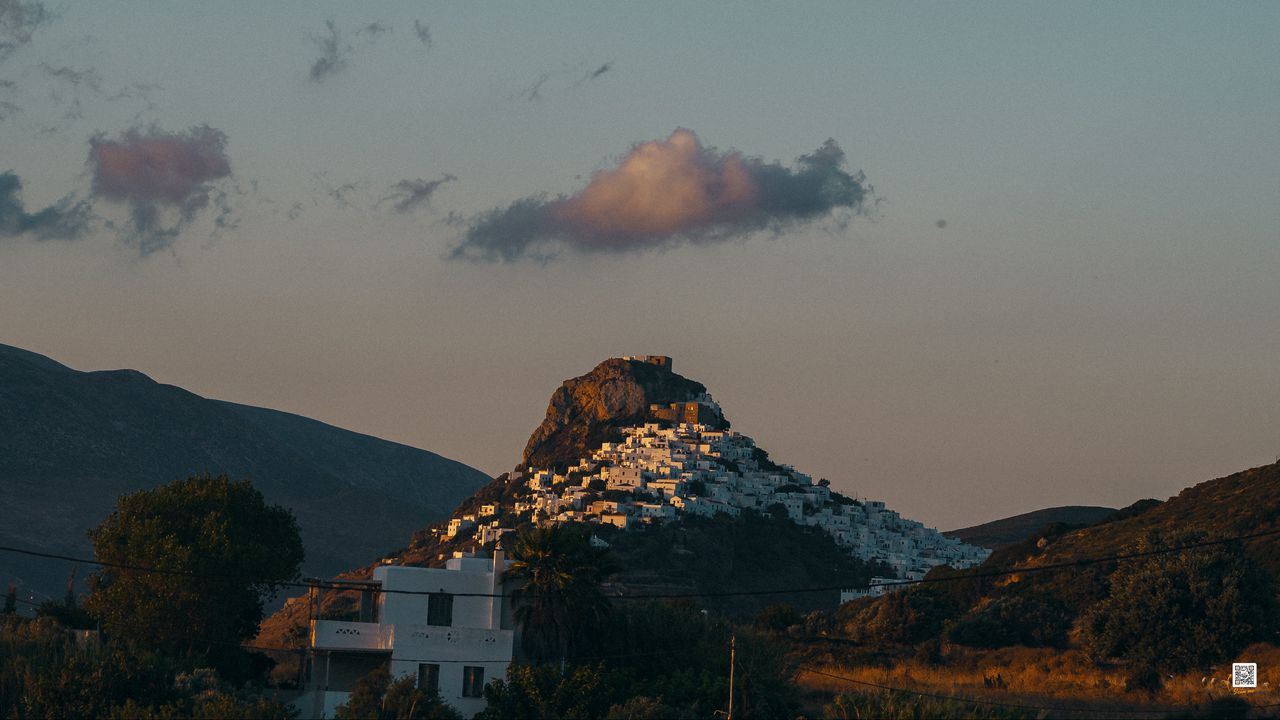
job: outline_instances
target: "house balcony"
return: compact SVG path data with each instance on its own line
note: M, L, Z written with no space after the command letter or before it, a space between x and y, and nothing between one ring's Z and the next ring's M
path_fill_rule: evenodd
M376 623L323 620L313 620L311 627L311 647L318 650L385 652L391 651L395 644L395 626Z

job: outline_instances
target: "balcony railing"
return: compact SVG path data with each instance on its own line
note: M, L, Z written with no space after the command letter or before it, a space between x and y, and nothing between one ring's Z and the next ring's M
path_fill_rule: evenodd
M312 620L311 642L312 648L324 650L380 651L391 651L395 643L395 625L327 620Z

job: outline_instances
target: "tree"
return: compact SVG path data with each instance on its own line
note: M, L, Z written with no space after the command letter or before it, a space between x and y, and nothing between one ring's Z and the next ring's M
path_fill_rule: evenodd
M335 717L339 720L461 720L461 715L439 697L438 693L425 691L417 687L414 676L408 675L393 681L386 666L380 666L358 679L346 703L336 708Z
M1175 671L1206 665L1228 658L1252 642L1273 639L1276 609L1275 592L1270 575L1250 562L1239 542L1124 561L1111 577L1109 595L1085 612L1082 621L1084 645L1098 657L1130 661L1135 667ZM1154 536L1141 541L1138 552L1193 543L1200 538L1189 536L1164 541Z
M225 477L197 476L120 497L114 512L89 534L102 569L92 576L86 606L111 637L179 656L210 659L216 663L240 657L239 643L253 636L263 616L263 604L283 583L297 578L304 552L296 519L287 509L266 502L247 480L234 482Z
M512 594L516 620L521 625L523 648L535 662L558 658L563 662L570 652L579 650L583 642L609 613L610 604L600 588L600 582L617 568L607 550L591 546L587 532L563 524L528 530L520 535L513 550L513 563L506 576L524 582Z
M477 720L498 720L508 718L525 718L529 720L584 720L603 717L612 705L616 694L615 686L606 680L603 666L583 665L564 671L549 665L513 665L508 668L506 679L494 680L485 687L486 708L476 716Z

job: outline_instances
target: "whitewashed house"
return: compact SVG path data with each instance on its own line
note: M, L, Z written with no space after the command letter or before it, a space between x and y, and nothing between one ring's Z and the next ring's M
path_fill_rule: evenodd
M909 586L894 578L872 577L868 586L863 588L856 588L842 589L840 595L840 602L843 603L862 598L883 596L887 592L892 592Z
M346 702L357 680L377 667L389 664L392 677L415 676L419 687L435 689L443 700L469 718L484 708L483 688L487 683L504 677L513 656L515 626L502 575L510 565L499 548L491 559L456 553L443 569L386 565L374 568L372 581L315 581L311 591L313 612L303 693L292 703L305 718L333 718L336 707ZM358 608L343 620L316 618L320 592L342 592L359 597Z

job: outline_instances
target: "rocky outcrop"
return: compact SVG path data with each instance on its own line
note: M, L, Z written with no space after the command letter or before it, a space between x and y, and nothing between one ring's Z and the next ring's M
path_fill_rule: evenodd
M689 401L701 396L707 389L702 384L676 374L667 367L637 360L613 358L600 363L588 374L567 380L552 395L545 418L529 439L522 457L522 464L527 467L549 468L562 467L590 454L590 450L619 436L618 428L643 423L651 419L650 406Z

